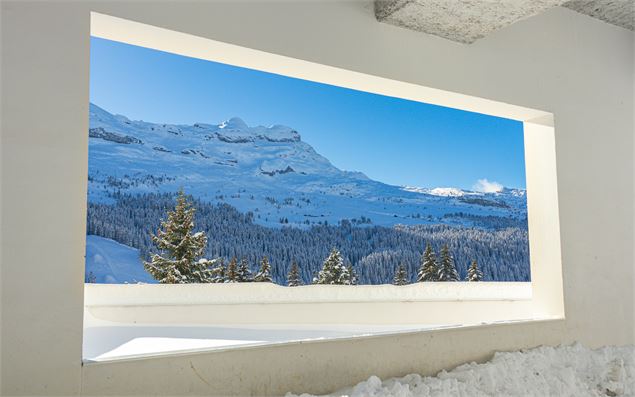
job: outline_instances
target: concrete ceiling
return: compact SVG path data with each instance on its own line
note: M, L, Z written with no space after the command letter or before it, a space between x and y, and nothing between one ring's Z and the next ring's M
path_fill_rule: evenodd
M563 6L578 12L633 31L635 23L635 0L571 0L564 3Z
M632 30L635 17L635 0L375 0L375 15L380 22L384 22L431 34L462 43L471 43L478 39L518 21L538 14L552 7L563 6L598 19Z

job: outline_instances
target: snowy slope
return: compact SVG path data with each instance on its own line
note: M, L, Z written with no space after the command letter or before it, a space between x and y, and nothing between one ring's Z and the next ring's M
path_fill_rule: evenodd
M254 211L254 222L268 226L286 225L304 227L320 222L336 223L343 219L370 219L373 225L392 226L396 224L409 225L431 223L470 225L471 220L459 214L522 219L526 217L526 199L524 190L505 189L498 193L479 193L450 188L431 189L393 186L369 179L363 173L340 170L301 139L301 135L293 129L282 125L249 127L239 117L217 124L172 125L130 120L123 116L111 114L91 103L90 107L89 156L89 201L108 202L110 193L117 191L126 193L173 192L182 187L189 194L212 203L225 202L244 212Z
M86 235L86 274L92 274L95 278L95 282L100 283L135 283L139 282L148 283L155 283L156 281L144 269L139 256L139 250L127 246L106 238L92 235Z

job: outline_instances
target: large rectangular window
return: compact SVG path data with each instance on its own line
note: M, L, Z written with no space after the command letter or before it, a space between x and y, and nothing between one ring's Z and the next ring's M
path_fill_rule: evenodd
M408 284L424 281L530 281L530 269L523 122L189 57L98 38L91 38L91 70L86 281L97 283L166 283L270 281L280 285L333 284Z

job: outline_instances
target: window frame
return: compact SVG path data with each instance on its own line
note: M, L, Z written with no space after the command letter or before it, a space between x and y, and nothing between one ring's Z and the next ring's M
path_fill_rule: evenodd
M223 322L241 320L235 316L227 316L226 306L247 313L253 312L253 306L266 307L265 312L296 306L300 308L318 304L348 310L362 311L349 319L359 322L387 322L396 321L388 308L380 317L373 316L369 305L418 304L432 316L416 316L411 320L420 323L437 323L442 320L452 324L478 323L479 319L486 321L508 321L526 319L564 318L556 165L554 117L552 113L366 74L265 52L92 12L91 17L91 36L191 57L358 90L521 121L524 128L531 282L429 283L397 287L388 285L374 286L311 286L288 288L272 285L207 284L203 285L85 285L85 307L93 313L110 318L142 318L158 320L178 307L189 307L191 312L216 310L221 316L214 321ZM343 316L322 314L315 321L344 321ZM273 316L280 322L294 322L295 309L289 311L289 316Z

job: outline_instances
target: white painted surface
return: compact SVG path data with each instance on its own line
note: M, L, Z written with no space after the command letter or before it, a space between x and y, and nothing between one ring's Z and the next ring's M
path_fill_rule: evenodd
M181 32L100 13L94 11L91 15L91 35L102 38L168 52L277 74L379 94L444 106L522 121L526 121L548 116L549 112L467 95L462 93L428 87L397 80L380 77L341 68L258 50Z
M439 283L412 284L404 286L382 285L359 285L354 287L333 285L307 285L291 288L270 283L242 284L238 283L218 284L192 284L170 285L142 284L85 284L85 306L118 306L133 305L138 306L165 305L240 304L255 304L270 303L283 304L320 302L324 303L351 302L477 301L516 301L531 300L532 294L531 283L515 282Z
M85 284L83 358L85 362L101 362L133 358L144 358L178 354L188 354L249 347L276 345L407 333L461 325L536 319L537 312L531 306L531 283L429 283L397 287L389 285L377 286L307 286L290 288L267 283L249 284L133 285ZM423 289L424 294L414 295L419 299L408 299L416 289ZM407 305L410 315L403 315L402 305Z
M176 322L170 323L124 323L104 320L94 317L90 310L86 310L84 316L83 359L85 364L99 362L164 356L171 354L186 354L217 351L240 348L298 343L323 340L338 340L381 335L410 333L433 329L440 329L458 325L377 324L371 325L348 324L233 324L213 325L209 324Z
M371 9L358 2L254 2L245 7L245 2L3 2L2 6L2 342L2 394L78 395L128 394L279 395L291 389L321 394L365 379L373 373L385 378L414 372L428 374L468 361L487 359L493 351L580 340L589 345L633 343L633 276L633 33L564 9L555 9L495 33L468 47L375 22ZM82 285L88 90L88 39L90 10L287 56L554 113L557 130L555 138L566 320L455 329L342 341L319 342L97 364L81 368ZM374 310L393 310L375 303Z

